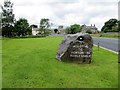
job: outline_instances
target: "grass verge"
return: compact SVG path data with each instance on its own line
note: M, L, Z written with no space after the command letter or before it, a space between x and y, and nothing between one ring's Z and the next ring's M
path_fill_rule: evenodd
M118 38L116 39L120 38L120 35L116 33L117 34L110 34L104 33L100 33L98 34L89 34L93 37L100 37L113 38Z

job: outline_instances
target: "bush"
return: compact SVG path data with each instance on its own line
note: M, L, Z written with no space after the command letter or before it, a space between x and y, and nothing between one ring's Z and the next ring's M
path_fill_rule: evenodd
M92 31L91 30L87 30L86 33L91 34L92 34Z
M102 37L102 34L100 34L100 37Z
M41 34L42 35L38 34L40 35L31 35L19 37L22 38L38 38L45 37L45 36Z
M38 34L40 35L32 35L20 36L10 37L13 38L38 38L47 37L45 36L41 34L42 35ZM3 38L4 38L4 37L3 36Z

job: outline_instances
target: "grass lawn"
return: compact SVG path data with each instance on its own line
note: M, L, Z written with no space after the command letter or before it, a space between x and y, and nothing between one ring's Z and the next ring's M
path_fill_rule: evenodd
M2 39L0 37L0 90L2 87Z
M2 84L3 88L114 88L118 87L118 61L117 54L101 49L99 52L95 46L93 49L93 60L91 64L78 64L61 62L56 60L56 55L58 47L62 39L62 37L49 37L45 38L37 38L17 39L4 39L3 42L3 49L2 47L3 52L2 57L3 55L2 62L3 68L2 75L3 73L2 80Z
M112 38L116 38L116 39L120 38L120 36L117 32L117 34L110 34L104 33L101 33L97 34L90 34L91 36L96 37L101 37Z

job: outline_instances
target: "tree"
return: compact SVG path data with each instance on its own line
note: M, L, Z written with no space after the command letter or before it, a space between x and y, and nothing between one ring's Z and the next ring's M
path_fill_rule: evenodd
M118 22L117 28L118 26L118 32L120 32L120 19Z
M31 34L32 31L31 30L29 26L29 24L27 20L28 19L20 18L15 24L15 35L18 36L24 36L30 34Z
M91 30L87 30L86 33L91 34L92 34L92 31Z
M66 30L65 30L67 34L74 34L80 32L81 32L81 26L78 24L75 24L71 25L71 26L66 28Z
M58 29L54 29L54 32L57 33L58 33Z
M40 31L44 33L44 37L47 33L47 29L48 31L50 26L49 19L44 19L46 18L40 20Z
M70 27L67 27L65 30L66 35L67 34L70 34Z
M2 10L2 35L8 37L9 37L13 36L14 30L13 32L14 28L13 25L14 27L15 18L14 20L13 7L13 3L9 0L5 0L4 3L4 4L5 5L1 6Z
M105 23L101 30L102 31L106 33L107 32L117 32L119 30L115 30L117 26L118 22L118 20L116 19L110 19L109 21L105 22Z
M2 34L2 14L0 12L0 37Z
M73 24L75 25L71 25L71 33L74 34L81 31L80 29L80 25L78 24Z

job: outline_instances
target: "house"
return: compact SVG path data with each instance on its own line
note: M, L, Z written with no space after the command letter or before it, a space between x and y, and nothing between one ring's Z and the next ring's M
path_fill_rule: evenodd
M37 25L31 25L32 31L32 35L37 35L39 33L39 29Z
M37 35L39 32L39 28L33 28L32 26L32 35Z
M53 30L54 32L52 33L59 34L65 34L65 30L63 26L61 25L59 26L57 26L59 27Z
M51 29L47 32L54 34L65 34L65 30L63 26L61 25L60 27L59 25L57 29ZM39 27L38 29L37 25L31 25L32 31L32 35L37 35L38 34L43 32L40 32Z
M58 26L58 33L61 34L65 34L65 31L63 26L61 25L62 26Z
M94 33L98 33L98 29L96 27L94 23L94 25L90 24L92 25L90 26L83 25L82 29L82 33L85 33L90 32L96 34Z

